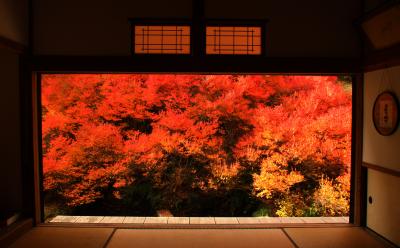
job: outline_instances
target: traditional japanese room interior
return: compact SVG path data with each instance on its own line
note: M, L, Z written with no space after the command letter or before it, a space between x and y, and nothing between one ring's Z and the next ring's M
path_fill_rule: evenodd
M265 0L232 1L224 0L117 1L99 0L0 0L0 58L1 108L0 247L86 247L305 247L400 247L400 241L400 18L400 0L277 1Z

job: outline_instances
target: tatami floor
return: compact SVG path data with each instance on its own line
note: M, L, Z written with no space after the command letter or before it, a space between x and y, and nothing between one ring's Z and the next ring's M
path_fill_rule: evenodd
M208 248L219 247L225 247L234 248L241 247L245 248L262 247L285 248L293 247L310 248L317 248L321 247L326 248L359 248L391 247L370 232L358 227L331 227L309 228L281 228L259 229L141 229L102 227L36 227L26 233L9 246L11 248L46 248L50 247L61 248L115 248L119 247L140 248L160 247L165 248L185 247L196 248L204 247Z

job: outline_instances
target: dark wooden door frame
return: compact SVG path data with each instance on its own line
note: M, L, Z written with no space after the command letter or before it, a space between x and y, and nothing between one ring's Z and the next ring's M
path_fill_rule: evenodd
M31 61L32 88L31 115L33 119L32 127L34 159L35 217L35 224L43 223L41 179L40 136L39 110L40 96L40 74L45 73L118 73L122 72L139 73L211 73L220 74L227 73L250 74L291 74L314 75L328 75L349 74L353 75L353 108L352 139L351 194L350 223L358 226L365 226L366 171L362 164L363 90L363 78L358 61L345 59L315 59L311 58L279 59L270 58L256 59L228 59L224 58L207 60L182 58L175 56L171 56L168 62L166 56L148 58L142 58L134 60L130 57L69 57L47 56L34 56Z

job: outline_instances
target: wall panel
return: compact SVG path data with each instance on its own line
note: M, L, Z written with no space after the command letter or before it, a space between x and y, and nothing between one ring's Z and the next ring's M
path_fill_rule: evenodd
M400 132L399 128L392 136L382 136L378 134L374 127L372 119L372 110L375 99L381 91L388 90L394 91L399 98L400 96L400 66L369 72L365 74L364 97L364 128L363 161L375 165L397 171L400 171ZM368 197L372 197L372 203L367 203L367 226L381 235L400 246L400 190L400 177L370 169L368 169L368 187L367 191Z
M135 17L154 17L159 18L166 17L181 18L190 17L192 13L191 1L185 0L158 1L154 0L140 1L120 0L116 1L102 0L59 0L55 1L47 0L34 0L34 53L40 55L130 55L130 36L128 19ZM270 20L267 27L267 55L273 57L359 57L361 52L360 43L354 21L361 16L361 1L348 1L344 0L328 1L311 0L303 1L267 1L261 0L235 1L223 0L215 1L207 0L205 6L205 15L209 18L227 18L238 19L249 18L254 19L261 18Z

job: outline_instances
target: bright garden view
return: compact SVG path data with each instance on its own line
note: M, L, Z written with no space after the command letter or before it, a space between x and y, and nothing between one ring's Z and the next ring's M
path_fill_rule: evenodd
M340 76L238 75L199 75L149 74L44 74L41 83L43 179L45 218L61 215L99 215L156 216L158 211L167 211L176 216L349 216L352 112L352 90L350 77Z

